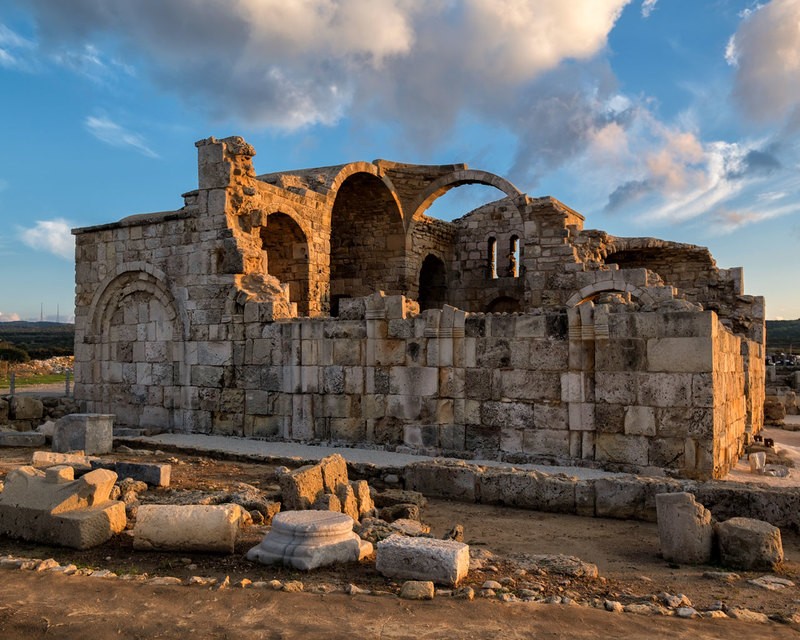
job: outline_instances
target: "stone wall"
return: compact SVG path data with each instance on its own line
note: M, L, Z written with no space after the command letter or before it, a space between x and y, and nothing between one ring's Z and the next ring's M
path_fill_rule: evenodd
M613 246L631 251L636 242L583 231L583 217L553 198L530 198L498 176L456 165L422 167L379 160L257 177L252 161L255 150L239 138L198 142L198 188L185 194L182 210L128 217L116 223L77 230L75 397L86 411L116 414L118 424L192 432L306 440L332 440L470 457L566 461L634 469L657 467L696 477L718 476L730 466L745 437L761 429L763 400L763 300L741 295L741 274L698 259L688 271L654 262L604 263ZM508 196L450 223L424 216L426 206L451 187L478 182L496 187ZM520 237L516 273L503 273L514 237ZM497 278L492 277L488 248L495 241Z

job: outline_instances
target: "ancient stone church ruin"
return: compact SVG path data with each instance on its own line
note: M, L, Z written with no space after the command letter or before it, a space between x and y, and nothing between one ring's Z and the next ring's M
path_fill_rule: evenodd
M584 217L551 197L531 198L500 177L462 165L416 166L382 160L256 176L253 148L238 137L198 141L199 183L180 210L129 217L114 223L77 230L75 393L85 411L116 414L118 424L190 432L305 441L334 441L464 457L567 461L630 470L665 467L690 478L720 477L733 465L748 437L762 428L764 376L764 299L744 295L741 269L719 269L706 248L648 238L621 238L583 229ZM453 187L475 183L494 186L506 196L449 223L425 215L432 202Z

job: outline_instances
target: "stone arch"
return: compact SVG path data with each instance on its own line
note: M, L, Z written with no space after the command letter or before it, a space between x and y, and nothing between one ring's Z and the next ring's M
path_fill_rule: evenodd
M635 297L644 304L653 304L655 301L651 294L645 289L635 285L612 280L606 280L593 283L585 286L575 293L567 300L566 305L568 308L578 306L587 301L592 299L601 293L628 293Z
M493 299L486 307L486 313L516 313L521 311L522 309L520 301L514 297L506 295L502 295Z
M427 309L435 309L443 307L447 300L447 275L444 261L440 258L432 254L428 254L423 261L419 275L419 293L418 300L421 312Z
M186 337L186 324L173 295L163 279L163 273L149 265L127 265L105 281L94 296L87 319L86 343L92 344L90 361L83 363L89 378L80 381L91 384L94 394L88 403L88 411L116 414L117 424L133 427L144 426L171 429L180 425L179 387L184 383L183 343Z
M419 218L431 205L436 199L455 187L471 184L481 184L493 187L503 192L516 204L517 199L524 195L511 182L506 179L486 171L463 169L445 175L432 182L419 196L407 213L406 225L410 228L412 221Z
M405 229L400 206L396 196L384 179L376 175L376 171L353 171L338 184L330 212L330 294L331 311L335 313L338 299L349 297L362 297L382 289L389 295L405 293Z
M282 211L275 211L267 215L265 225L259 230L264 256L266 273L289 285L289 293L290 301L296 304L299 315L309 315L311 303L310 296L310 261L308 236L298 222L296 217Z

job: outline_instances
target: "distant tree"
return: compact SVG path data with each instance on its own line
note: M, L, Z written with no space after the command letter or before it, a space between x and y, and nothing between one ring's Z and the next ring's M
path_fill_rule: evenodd
M30 356L25 350L8 343L2 342L0 345L0 360L4 360L10 362L26 362L30 360Z

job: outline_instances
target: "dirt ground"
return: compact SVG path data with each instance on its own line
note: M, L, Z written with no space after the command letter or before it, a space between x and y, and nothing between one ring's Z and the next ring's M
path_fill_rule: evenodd
M243 529L234 556L133 551L130 536L122 535L95 549L78 551L0 538L0 554L54 560L94 570L107 569L132 579L107 579L20 570L3 570L0 586L0 638L81 638L92 637L168 638L188 635L193 638L440 638L596 638L599 629L608 638L718 638L740 633L752 638L799 637L800 625L790 621L800 610L798 586L774 592L747 583L764 573L737 572L739 577L731 582L703 577L704 571L721 571L719 567L672 566L659 558L656 524L550 514L492 506L431 500L420 516L438 538L459 522L472 550L484 550L484 567L471 571L464 583L479 591L485 580L501 581L512 595L528 588L543 598L563 596L579 604L506 603L478 596L473 602L442 596L430 602L411 602L395 597L400 585L379 575L370 561L304 573L280 567L268 567L248 562L243 554L260 540L268 528L253 526ZM172 487L147 491L141 499L164 503L188 492L237 491L244 482L268 493L275 489L274 467L175 454L128 454L112 456L127 460L172 462ZM608 598L625 604L654 601L660 592L686 595L697 610L705 610L719 602L760 612L782 621L758 624L734 620L684 620L673 617L610 613L596 607ZM571 577L538 570L523 571L526 554L569 554L598 565L600 578ZM213 587L155 586L144 582L147 576L230 578L231 587L222 591ZM782 532L786 561L778 575L800 584L800 539L794 532ZM288 593L234 586L241 581L302 580L305 593ZM32 449L0 449L0 481L12 468L29 462ZM344 595L348 584L371 591L373 595Z

